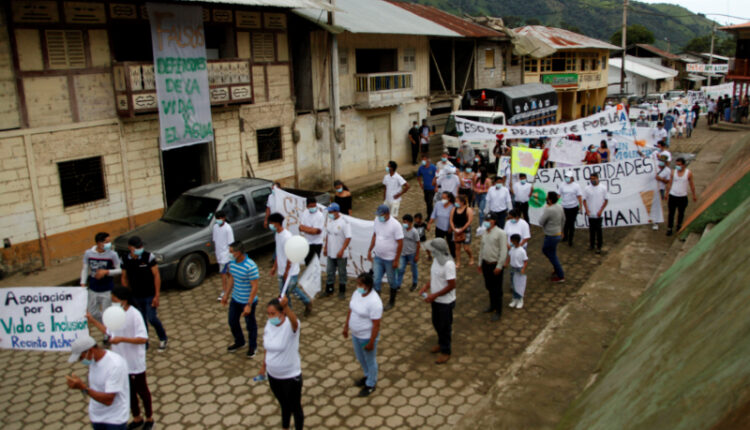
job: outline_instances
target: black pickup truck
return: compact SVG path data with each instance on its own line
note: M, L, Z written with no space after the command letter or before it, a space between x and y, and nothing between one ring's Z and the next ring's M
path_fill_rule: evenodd
M223 210L232 226L236 240L242 240L248 252L273 242L273 232L263 227L266 204L272 188L272 181L252 178L238 178L221 182L204 185L188 190L175 200L160 219L137 228L118 237L114 241L115 250L123 257L128 251L127 242L130 237L136 235L143 240L145 249L153 254L159 266L162 280L176 280L184 288L191 289L199 285L206 276L208 265L216 262L212 234L214 213L219 210ZM325 193L285 188L284 190L302 197L314 197L320 204L328 205L331 197Z

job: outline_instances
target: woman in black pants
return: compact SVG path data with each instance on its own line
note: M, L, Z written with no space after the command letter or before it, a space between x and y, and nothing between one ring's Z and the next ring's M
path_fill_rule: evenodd
M445 239L449 247L451 255L455 256L455 244L452 238L452 232L450 224L451 218L451 214L453 210L455 201L455 196L449 192L443 192L441 195L441 199L436 203L425 231L429 231L433 224L435 224L435 237Z
M291 415L294 415L295 429L302 430L304 423L304 416L301 404L302 378L299 350L300 323L288 304L287 296L282 298L271 300L267 307L268 320L265 326L263 343L265 351L265 355L260 374L268 377L270 388L280 404L282 416L282 426L285 430L290 428Z
M575 225L577 216L583 206L582 203L582 191L580 185L574 181L574 173L571 171L566 171L564 175L565 177L565 183L558 186L557 193L558 191L565 216L565 223L563 229L563 237L562 241L567 241L570 247L573 245L573 241L575 230Z

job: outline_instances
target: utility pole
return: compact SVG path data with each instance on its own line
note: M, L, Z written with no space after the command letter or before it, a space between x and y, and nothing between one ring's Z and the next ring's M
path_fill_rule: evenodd
M713 61L715 32L716 27L714 23L712 26L711 40L709 61L708 65L711 66ZM713 73L710 69L712 68L710 67L709 66L708 77L708 82L710 86L712 83L712 77Z
M626 74L625 69L626 58L626 54L627 28L627 16L628 0L624 0L623 11L623 17L621 35L621 45L622 51L621 62L620 85L620 93L623 94L625 93L625 78Z
M330 33L331 58L330 71L330 94L329 111L331 115L330 143L331 161L331 183L339 177L339 162L341 146L339 129L341 119L340 112L339 89L339 69L338 42L336 34ZM334 13L335 7L335 0L330 0L331 6L331 10L328 14L328 25L335 26L335 17Z

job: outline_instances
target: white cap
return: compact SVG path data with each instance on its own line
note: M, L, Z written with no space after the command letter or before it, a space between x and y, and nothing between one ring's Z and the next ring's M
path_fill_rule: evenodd
M564 176L573 178L574 176L574 174L572 170L567 170L564 172Z
M96 341L88 334L81 334L72 342L71 347L71 355L68 360L69 363L74 363L80 360L80 354L90 349L96 345Z

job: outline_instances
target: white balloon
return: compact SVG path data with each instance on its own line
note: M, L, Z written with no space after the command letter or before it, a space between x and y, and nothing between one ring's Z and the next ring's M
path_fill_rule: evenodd
M105 326L110 330L118 330L122 328L125 324L126 320L126 313L120 305L114 305L114 304L103 312L102 317L102 321Z
M295 235L288 239L285 244L284 250L287 257L290 262L294 263L298 263L303 262L309 251L309 244L306 239L299 235Z

